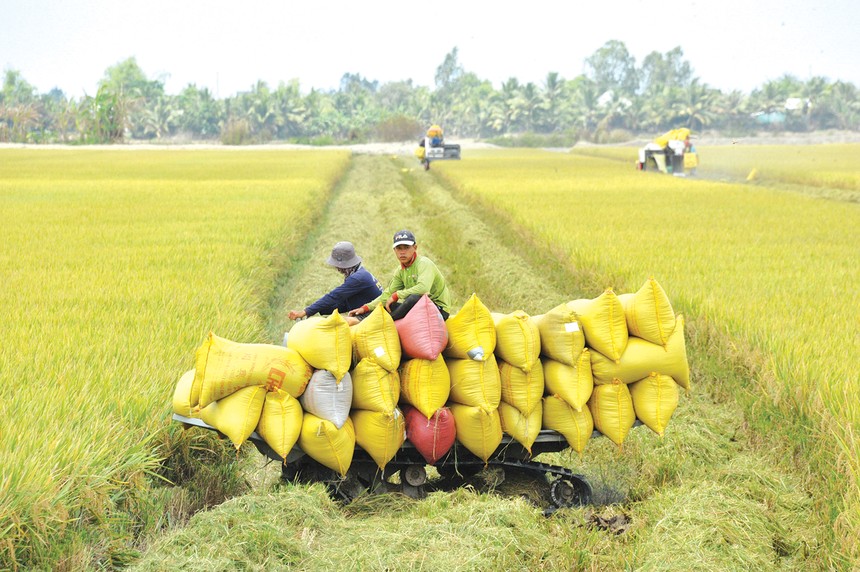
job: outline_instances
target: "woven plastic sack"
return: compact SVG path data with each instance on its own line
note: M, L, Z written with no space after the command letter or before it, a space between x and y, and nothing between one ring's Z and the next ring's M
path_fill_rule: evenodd
M623 305L610 287L604 293L592 300L579 299L569 302L568 306L578 314L584 331L586 345L591 348L614 360L619 360L626 347L629 335Z
M347 372L340 381L336 381L332 373L326 370L317 370L313 375L304 393L299 399L303 410L323 419L328 420L340 429L348 418L352 404L353 390L351 377Z
M403 355L401 361L406 357L434 360L442 353L448 342L448 335L444 320L438 309L426 294L410 309L405 317L394 322L397 330Z
M397 409L391 414L355 409L351 415L355 429L355 435L356 443L370 455L374 460L380 469L384 469L387 464L400 449L405 439L405 419L401 412Z
M580 412L586 405L591 396L594 385L591 368L590 357L591 352L586 348L582 352L575 366L571 366L546 358L542 358L544 372L545 394L559 397L569 404L575 411Z
M450 316L446 322L448 333L448 343L443 354L447 357L463 359L484 360L495 351L496 343L496 334L495 325L490 312L484 304L480 301L474 292L460 310L455 314Z
M545 390L544 369L540 358L528 373L504 361L499 361L499 370L501 386L501 400L515 407L523 414L527 415L542 405L542 399Z
M352 402L352 408L374 411L382 413L393 414L397 406L400 396L400 378L397 371L389 371L385 369L374 360L366 358L361 360L350 373L353 387Z
M331 469L340 475L345 476L351 465L356 443L354 426L351 419L347 419L346 423L339 429L331 422L320 418L306 411L303 418L302 429L298 442L301 449L314 460Z
M271 390L283 388L295 396L299 395L310 378L312 370L306 361L297 353L281 346L266 344L233 342L210 333L206 340L196 352L195 376L192 388L190 402L192 406L197 405L201 408L244 387L262 385Z
M416 408L426 417L430 417L447 402L450 392L450 379L449 372L443 357L439 356L436 360L413 359L406 362L402 365L399 371L401 383L401 399Z
M556 431L564 436L571 448L581 455L588 441L592 436L594 429L594 423L590 409L586 407L578 412L563 400L554 396L548 396L544 399L543 408L543 428Z
M617 380L613 383L595 386L592 396L588 403L596 429L615 443L620 446L623 442L633 425L636 419L631 396L626 384Z
M182 375L178 381L173 394L172 404L174 413L187 417L196 417L200 414L196 411L191 404L191 391L195 375L195 370L191 369Z
M381 303L366 318L350 328L354 354L354 361L358 362L363 359L371 359L388 371L396 371L401 361L401 349L399 336L394 321Z
M408 439L427 462L429 464L433 465L446 455L455 442L456 434L455 420L449 408L445 407L439 408L429 419L418 410L410 405L403 409L406 421L406 434Z
M262 385L243 388L217 401L211 403L200 412L200 416L203 421L228 437L238 450L241 446L254 431L259 422L267 391Z
M296 350L315 370L326 370L332 373L338 382L351 367L352 359L352 341L349 324L336 310L329 316L316 316L296 322L288 333L287 340L287 347Z
M625 383L632 383L649 376L653 372L671 376L683 389L690 390L689 366L687 359L684 332L684 316L678 315L675 330L670 337L666 346L651 343L639 338L631 337L626 350L618 363L596 352L591 353L592 371L596 384L611 383L613 379L618 379Z
M498 408L501 426L503 432L509 435L518 442L531 454L531 449L541 430L543 409L540 407L534 409L529 415L525 415L516 408L506 403L502 402Z
M617 296L623 307L629 334L653 343L665 346L676 325L676 318L671 303L662 288L652 276L636 293L624 294Z
M541 354L556 361L573 366L580 355L585 345L585 339L582 326L576 313L566 304L561 304L544 314L532 317L539 329L541 341Z
M630 392L636 417L657 434L662 437L672 415L676 409L679 401L679 387L671 377L654 373L648 377L629 385Z
M501 443L502 433L500 418L497 410L488 411L482 408L453 403L448 405L455 419L457 440L472 453L486 463Z
M303 412L298 400L282 389L271 392L267 392L259 421L256 430L266 443L286 462L287 457L298 440L302 428Z
M540 332L536 322L526 313L519 310L509 314L492 313L496 331L496 344L495 353L498 358L528 373L540 358L541 346Z
M446 359L450 380L450 392L449 399L461 404L482 407L489 410L497 408L501 398L501 382L497 363L493 354L489 354L485 361L476 361L468 359Z

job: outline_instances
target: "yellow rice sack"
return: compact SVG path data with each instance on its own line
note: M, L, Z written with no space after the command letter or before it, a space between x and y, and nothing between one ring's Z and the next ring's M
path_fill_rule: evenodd
M629 385L630 392L636 417L652 430L662 437L672 415L676 409L679 401L679 392L678 385L671 377L654 373L648 377Z
M516 408L502 401L498 409L502 431L510 436L522 445L531 455L531 449L541 430L543 409L540 407L535 408L529 415L524 415Z
M580 411L575 410L561 398L554 396L547 396L543 403L543 428L556 431L564 436L571 448L581 455L588 441L592 436L594 429L594 424L590 409L586 406Z
M595 386L592 396L588 403L596 429L615 443L620 446L623 442L635 422L636 418L631 396L626 384L617 380L610 384Z
M260 419L267 391L263 386L244 387L229 395L211 403L200 412L200 416L203 421L228 437L237 449L241 446L254 431Z
M371 359L388 371L396 371L400 364L402 352L398 333L394 321L385 309L383 304L379 304L365 319L350 328L354 354L356 363L363 359Z
M271 392L267 392L259 421L256 430L266 443L286 462L287 457L298 440L302 428L303 412L298 400L282 389Z
M528 415L541 406L545 388L544 375L544 369L540 358L528 373L503 361L499 362L499 371L501 386L501 400L515 407L524 415Z
M351 416L354 422L356 443L372 457L380 469L384 469L386 465L397 453L405 440L405 418L398 409L391 414L355 409Z
M353 387L352 408L379 412L389 414L393 414L396 409L400 396L400 377L397 370L389 371L372 359L364 358L356 366L351 373Z
M303 417L302 428L298 443L301 449L312 458L321 464L331 469L340 475L345 476L352 462L356 442L354 426L350 418L339 430L333 423L306 412Z
M619 360L626 347L629 334L627 328L626 318L622 304L610 287L597 298L590 300L582 299L569 302L568 306L577 313L581 321L587 346L614 360Z
M474 407L450 402L449 407L455 419L455 423L457 440L471 452L486 463L501 443L502 437L501 424L498 409L488 411L479 407Z
M172 403L174 413L187 417L195 417L199 416L191 404L191 391L195 375L195 370L191 369L182 375L176 385L173 396Z
M676 322L674 311L666 293L653 277L648 279L645 283L637 292L617 296L624 310L628 331L630 335L638 337L655 344L666 345L670 336L674 330Z
M533 318L539 329L542 355L571 366L575 365L585 345L585 339L582 326L578 316L567 304L562 304L543 314Z
M485 359L494 352L496 344L496 329L490 311L482 304L474 292L460 310L445 322L448 334L448 344L444 352L444 357L477 360Z
M541 358L544 370L545 394L559 397L571 406L575 411L582 412L591 396L594 384L591 368L590 357L591 352L586 348L582 352L575 366L571 366L546 358Z
M439 356L436 360L428 360L417 358L409 360L403 364L399 370L401 385L401 399L419 410L425 417L429 418L447 402L450 392L450 379L449 372L443 357Z
M497 408L501 398L501 390L500 377L497 363L493 354L489 354L485 361L476 361L468 359L446 359L450 380L450 392L449 399L461 404L482 407L489 410Z
M495 353L498 358L526 372L530 370L539 359L541 350L540 332L536 323L528 314L519 310L509 314L492 313L496 331L496 346Z
M287 347L296 350L315 369L329 370L338 382L351 367L352 359L352 342L349 325L336 309L330 316L315 316L295 323L287 335Z
M191 405L203 407L244 387L262 385L272 390L283 388L296 397L301 394L309 380L312 373L310 366L298 353L282 346L267 344L233 342L210 333L206 340L196 352L195 376L191 393Z
M596 384L611 383L613 379L618 379L625 383L632 383L649 376L653 372L670 376L683 388L690 390L689 366L687 359L684 334L684 318L680 314L677 318L676 327L665 347L634 337L630 338L626 349L620 360L616 362L596 352L592 352L591 359L592 370Z

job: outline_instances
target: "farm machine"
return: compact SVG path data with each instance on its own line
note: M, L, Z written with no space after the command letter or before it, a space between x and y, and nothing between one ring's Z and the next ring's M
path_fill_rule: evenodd
M260 453L281 465L283 479L291 482L308 483L323 482L334 499L349 502L363 494L398 492L416 499L423 498L428 492L450 490L467 485L484 484L494 489L505 482L524 483L526 488L541 498L529 498L549 514L560 508L586 505L592 502L592 487L584 476L559 466L534 461L530 458L542 453L559 452L569 447L566 438L556 431L541 430L529 453L522 445L507 435L486 463L456 441L447 454L431 466L407 439L394 457L381 471L368 453L356 445L350 468L344 477L314 460L296 445L284 461L257 432L252 433L249 439ZM196 418L185 417L174 413L173 420L182 423L186 428L198 427L218 432L215 428ZM428 475L428 466L437 474ZM593 437L603 436L595 430Z
M698 156L695 147L690 140L690 130L686 128L680 128L668 132L660 136L640 149L637 164L637 169L643 171L654 169L662 173L682 177L688 174L695 175L698 164Z
M415 153L425 170L430 170L430 162L441 160L460 160L460 144L448 144L444 142L442 129L437 125L432 125L428 130L425 137L419 139L419 145Z

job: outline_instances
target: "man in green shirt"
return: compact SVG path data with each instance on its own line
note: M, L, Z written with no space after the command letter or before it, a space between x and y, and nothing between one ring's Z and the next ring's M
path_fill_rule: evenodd
M360 316L369 312L380 303L384 304L394 320L404 317L422 295L427 294L432 302L436 305L444 319L448 318L451 305L451 297L444 278L434 263L428 258L417 254L417 244L414 234L407 229L395 233L393 243L394 252L400 265L388 286L377 299L349 312L348 316Z

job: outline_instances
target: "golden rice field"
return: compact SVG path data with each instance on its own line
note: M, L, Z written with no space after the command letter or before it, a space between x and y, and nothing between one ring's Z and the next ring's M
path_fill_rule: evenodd
M569 154L514 150L469 152L468 160L447 163L436 171L461 191L506 214L548 248L567 253L571 265L618 277L617 290L632 291L649 275L656 277L685 313L703 317L734 340L737 346L768 355L766 387L749 389L790 416L807 415L816 420L816 446L832 450L832 465L846 487L846 518L860 526L860 444L855 433L860 419L860 313L860 205L774 190L765 187L643 173L612 160ZM830 146L806 147L807 160L832 156ZM859 181L860 164L855 162L851 173L844 162L845 180ZM799 166L796 172L798 181L808 174Z
M349 152L56 150L0 150L0 312L0 567L36 561L56 543L85 547L88 527L105 533L140 525L129 520L147 500L142 484L158 458L153 446L157 430L165 427L177 373L192 367L194 349L210 329L234 339L262 339L259 306L266 303L273 279L273 259L295 250L349 162Z
M735 179L744 180L752 174L756 180L860 192L860 144L824 144L812 146L800 145L751 145L740 143L732 145L710 146L698 146L697 150L700 160L698 174L704 178L729 177ZM576 154L613 158L626 161L632 167L637 159L638 147L584 147L574 149Z

